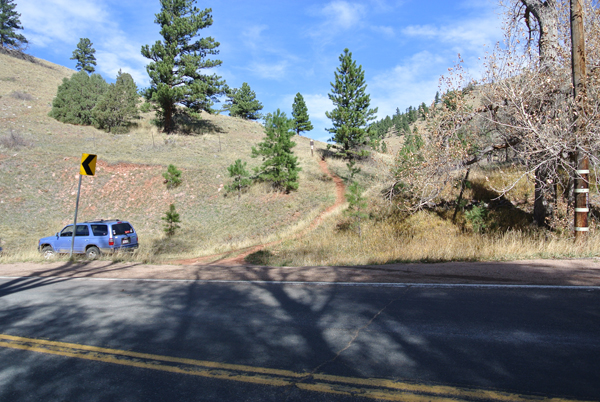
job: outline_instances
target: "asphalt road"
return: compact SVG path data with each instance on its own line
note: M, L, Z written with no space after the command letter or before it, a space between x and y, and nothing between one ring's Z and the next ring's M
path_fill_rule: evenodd
M419 285L353 286L306 284L217 283L186 281L112 280L32 277L0 279L0 401L353 401L378 399L416 401L451 400L526 400L530 397L559 400L600 400L600 288L575 288Z

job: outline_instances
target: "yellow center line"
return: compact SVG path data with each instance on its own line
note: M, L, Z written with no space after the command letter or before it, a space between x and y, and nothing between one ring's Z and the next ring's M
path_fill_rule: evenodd
M531 402L532 396L512 394L492 390L468 389L454 387L407 383L384 379L346 377L323 374L300 373L287 370L274 369L173 357L70 343L59 342L0 334L0 347L16 349L121 365L203 377L273 386L294 386L302 390L347 395L359 396L372 399L413 402L480 401L496 401ZM573 400L554 398L542 398L533 396L533 399L545 402L574 402Z

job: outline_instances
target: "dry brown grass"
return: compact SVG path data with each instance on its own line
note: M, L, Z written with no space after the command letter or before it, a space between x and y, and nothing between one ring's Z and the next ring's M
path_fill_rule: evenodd
M597 230L592 231L588 243L576 244L570 238L554 236L539 232L513 230L488 234L479 234L462 230L456 225L434 213L422 211L402 221L392 218L381 221L372 220L363 226L363 235L361 239L353 230L340 230L340 221L334 219L299 241L295 242L285 242L278 246L269 248L262 253L264 264L298 266L343 265L360 265L383 264L395 262L425 262L511 260L539 258L557 258L596 257L600 255L600 236Z
M600 236L597 222L592 221L589 241L576 245L572 239L571 217L565 217L553 231L538 228L532 224L533 195L533 180L522 173L516 166L492 165L472 170L463 197L464 208L459 208L455 220L453 220L460 183L458 176L456 185L444 195L446 201L434 209L421 211L413 214L401 214L381 199L381 192L385 180L377 175L380 162L387 162L377 155L376 160L362 166L365 174L360 180L365 183L365 177L371 177L371 185L368 191L371 218L362 226L363 234L360 238L346 217L335 216L318 229L298 241L288 241L250 257L251 261L264 264L297 266L385 264L395 262L430 262L453 261L510 260L537 258L558 258L595 257L600 255ZM465 214L475 206L483 206L486 210L485 227L482 233L476 233L475 227ZM345 166L340 161L332 163L340 175L345 174ZM516 182L506 195L499 191Z

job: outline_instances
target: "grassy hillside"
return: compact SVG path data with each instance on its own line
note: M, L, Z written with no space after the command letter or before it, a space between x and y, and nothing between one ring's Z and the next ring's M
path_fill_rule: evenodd
M73 220L81 153L98 154L96 176L83 178L78 220L117 218L131 221L139 232L141 243L140 254L146 254L148 260L203 255L267 241L306 226L316 216L335 201L334 184L319 168L316 155L312 159L308 138L294 137L297 145L294 149L302 168L299 190L288 195L273 192L263 185L255 186L239 200L234 196L224 196L223 185L229 182L227 167L238 158L247 161L249 168L260 165L260 160L250 158L251 147L264 139L264 129L259 123L218 115L204 115L201 123L191 128L188 135L164 135L150 124L151 113L144 115L134 130L128 134L114 135L89 127L63 124L47 116L59 83L75 71L40 60L34 63L0 54L0 202L0 237L5 254L0 261L12 258L36 258L34 251L39 237L54 233ZM175 204L182 221L180 233L166 247L163 239L161 219L171 203ZM162 175L170 163L183 171L183 184L169 191L164 184ZM324 144L316 142L316 148L324 148Z
M256 185L238 201L237 195L225 196L223 186L229 182L227 167L240 157L250 168L260 165L260 160L250 158L251 148L264 138L264 128L258 123L217 115L203 115L201 122L187 126L187 135L163 135L151 123L152 113L143 115L131 133L114 135L88 127L62 124L47 116L58 85L75 71L38 60L34 63L0 54L0 242L4 250L0 262L42 260L36 250L37 239L56 232L73 220L81 153L98 154L96 176L83 178L78 220L117 218L132 221L140 236L141 246L134 259L143 262L164 262L210 255L283 239L248 257L254 263L277 265L346 265L412 261L482 260L600 256L598 220L592 218L590 240L582 245L573 243L569 227L572 217L562 212L556 231L541 229L532 225L533 180L526 177L505 196L494 191L522 174L517 166L495 162L472 170L462 203L454 216L462 176L458 174L454 184L435 207L413 214L402 213L384 199L394 155L402 145L402 137L386 138L388 154L375 154L357 165L363 170L354 178L362 184L369 202L367 219L362 222L362 237L358 236L355 223L339 209L318 226L311 224L317 216L335 203L335 182L319 168L320 151L325 151L325 144L316 142L317 153L311 158L309 139L297 136L295 152L302 168L299 190L288 195L274 192L264 185ZM164 239L162 218L173 202L182 219L181 229L173 239ZM167 190L162 175L171 163L183 171L183 182L179 187ZM327 158L328 169L345 179L349 174L344 161ZM595 189L590 197L595 217L598 212L598 195ZM486 212L478 218L472 211ZM426 129L419 120L418 129Z

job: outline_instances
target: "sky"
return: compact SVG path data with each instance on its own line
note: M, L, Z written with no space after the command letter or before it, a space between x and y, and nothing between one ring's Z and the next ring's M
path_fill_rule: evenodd
M242 0L196 2L199 9L212 8L213 25L199 31L199 37L211 37L220 43L218 59L224 63L213 71L223 77L231 88L240 88L244 82L248 83L264 106L263 113L272 112L279 108L290 117L294 96L299 92L304 96L314 129L304 135L324 142L332 136L325 130L333 126L324 113L334 108L328 96L341 53L347 48L364 71L372 108L378 107L378 119L424 102L430 104L439 89L439 78L457 63L459 53L470 76L476 79L482 72L481 60L490 47L502 39L500 10L495 0L333 0L329 1L299 0L260 1ZM149 87L149 79L145 68L149 60L140 55L142 45L151 45L160 40L159 25L153 22L160 9L159 0L15 0L23 28L22 34L29 40L28 54L74 69L77 61L70 60L80 38L90 38L96 51L97 71L109 82L114 82L119 69L132 75L139 88Z

